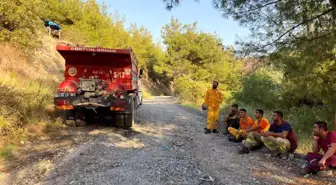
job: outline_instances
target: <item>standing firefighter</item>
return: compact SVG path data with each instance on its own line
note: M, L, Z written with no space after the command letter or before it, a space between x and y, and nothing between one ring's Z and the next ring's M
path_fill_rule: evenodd
M208 89L205 96L205 102L204 100L205 106L206 106L208 111L207 118L207 127L205 131L206 134L211 133L211 129L213 129L212 132L214 133L218 133L217 129L218 127L219 109L219 105L222 103L223 99L223 95L217 88L219 83L217 82L219 81L213 81L212 89Z

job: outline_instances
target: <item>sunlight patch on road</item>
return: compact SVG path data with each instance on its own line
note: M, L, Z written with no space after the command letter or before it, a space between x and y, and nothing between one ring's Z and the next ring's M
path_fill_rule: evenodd
M266 169L275 171L278 170L278 167L274 165L272 165L272 166L265 162L261 162L261 166Z
M178 116L177 119L188 120L191 118L183 116Z
M54 165L53 165L50 160L43 160L39 162L36 166L37 169L40 174L44 174L50 172Z
M162 124L162 126L158 126L148 125L144 126L134 127L133 130L134 131L141 134L148 136L159 138L163 138L167 135L174 132L175 129L176 131L176 125L172 124Z
M117 143L116 144L115 146L121 148L143 148L146 146L138 139L131 139L133 140L128 140Z
M269 180L283 183L288 184L309 184L316 185L321 184L321 183L314 181L316 180L310 179L306 179L301 177L293 176L288 177L277 175L273 172L275 171L271 171L265 168L263 169L256 168L252 168L251 170L251 174L255 177L257 177L261 179L269 179Z
M94 130L89 132L89 135L94 135L107 134L111 133L111 130L104 129L100 129L98 130Z
M48 173L54 168L54 164L49 160L42 160L38 162L37 162L29 167L30 168L25 168L18 170L15 174L15 179L24 179L34 173L35 175L37 174L42 176ZM0 175L0 178L1 182L10 182L12 177L8 175L4 176L4 178L1 177L1 173Z

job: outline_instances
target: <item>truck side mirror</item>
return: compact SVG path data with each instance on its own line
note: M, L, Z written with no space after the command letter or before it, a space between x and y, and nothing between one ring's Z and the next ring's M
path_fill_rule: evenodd
M140 79L143 75L143 69L140 69L139 74Z

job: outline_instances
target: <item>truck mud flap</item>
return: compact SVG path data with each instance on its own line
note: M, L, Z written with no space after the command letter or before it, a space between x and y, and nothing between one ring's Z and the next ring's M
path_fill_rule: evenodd
M135 100L133 95L130 95L130 102L128 111L123 113L124 114L117 114L116 117L116 126L119 127L126 128L130 128L134 125L135 115Z

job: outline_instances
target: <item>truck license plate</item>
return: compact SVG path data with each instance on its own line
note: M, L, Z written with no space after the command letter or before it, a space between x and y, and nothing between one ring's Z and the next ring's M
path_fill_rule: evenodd
M58 97L64 97L75 96L75 93L59 93L55 96Z

